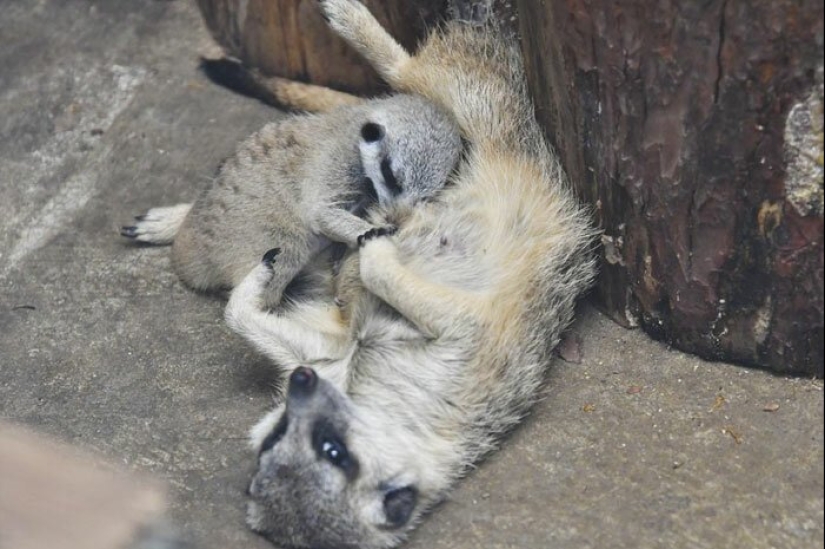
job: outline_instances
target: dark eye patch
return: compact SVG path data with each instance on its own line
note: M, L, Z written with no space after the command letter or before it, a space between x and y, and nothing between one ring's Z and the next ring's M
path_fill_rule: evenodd
M279 421L271 432L267 436L262 443L259 456L270 450L282 439L288 428L288 418L286 412L284 412Z
M362 126L361 131L361 136L364 141L368 143L373 143L378 141L383 138L384 134L384 128L380 125L372 122L368 122Z
M378 198L374 183L369 177L364 177L363 182L363 193L366 198L371 202L377 202Z
M317 421L313 426L312 433L312 439L313 447L318 457L330 463L344 472L348 479L352 480L357 476L359 467L357 460L350 453L345 443L343 438L329 421L322 419Z
M389 158L385 158L381 161L380 168L386 187L394 197L400 195L403 191L396 178L394 173L392 171Z

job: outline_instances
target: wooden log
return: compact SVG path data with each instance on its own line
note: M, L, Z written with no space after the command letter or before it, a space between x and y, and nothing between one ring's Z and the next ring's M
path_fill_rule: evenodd
M228 54L241 60L246 66L258 69L267 76L279 76L327 86L346 91L373 94L386 89L374 71L341 39L329 30L319 11L316 0L196 0L212 35ZM419 0L412 2L401 0L366 0L365 4L406 48L413 50L429 28L446 17L448 0Z
M647 331L679 348L713 359L735 360L783 372L823 375L823 132L822 128L823 2L774 0L687 2L519 0L520 24L528 76L538 113L583 196L594 206L598 223L604 229L601 272L597 291L604 308L620 323L643 326Z

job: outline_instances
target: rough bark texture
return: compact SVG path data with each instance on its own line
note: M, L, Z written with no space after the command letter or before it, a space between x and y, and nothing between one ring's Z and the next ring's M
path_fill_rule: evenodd
M566 166L604 229L599 297L607 310L622 324L641 324L648 332L678 347L708 358L741 361L779 371L823 375L823 258L822 127L823 3L774 0L687 2L520 0L520 22L529 79L539 115L560 150Z
M521 36L528 78L539 116L581 195L592 204L596 219L602 228L602 269L596 294L605 309L620 323L638 326L679 348L708 358L739 361L779 371L823 375L823 239L822 126L823 6L819 0L785 0L654 2L639 0L421 0L416 2L369 0L365 2L410 50L430 26L445 17L482 20L491 14ZM313 0L197 0L213 34L229 53L264 72L362 92L376 92L381 86L373 72L326 29Z

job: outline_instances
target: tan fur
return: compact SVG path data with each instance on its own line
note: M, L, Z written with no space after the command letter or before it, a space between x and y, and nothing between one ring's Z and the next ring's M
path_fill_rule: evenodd
M357 237L374 226L362 217L375 200L381 203L425 200L441 189L459 157L461 143L456 126L445 113L418 96L397 95L381 99L352 101L344 94L301 84L288 85L284 81L277 85L283 99L290 98L304 106L325 110L322 114L296 114L267 125L242 143L235 154L223 163L215 179L193 204L155 208L138 218L136 225L122 228L123 235L145 243L172 244L172 265L182 280L195 289L206 290L235 287L258 262L264 251L277 246L281 252L268 287L267 303L278 304L286 287L317 253L332 242L355 246Z
M272 315L260 309L260 295L270 275L266 264L255 267L232 294L225 314L231 326L292 374L284 404L266 415L252 431L253 446L260 451L259 468L250 485L249 525L276 542L298 547L377 548L396 546L434 503L530 409L562 330L571 322L575 300L594 278L594 262L589 250L594 233L584 209L576 202L558 162L534 118L517 50L488 28L452 23L435 32L412 58L385 32L362 4L353 0L320 1L333 29L355 46L395 89L416 92L444 107L458 122L469 149L450 185L433 200L411 208L398 205L374 213L373 224L391 223L400 227L395 235L366 239L357 256L347 259L336 282L326 286L327 295L279 308ZM336 290L344 315L328 304ZM310 366L318 373L315 379L299 366Z

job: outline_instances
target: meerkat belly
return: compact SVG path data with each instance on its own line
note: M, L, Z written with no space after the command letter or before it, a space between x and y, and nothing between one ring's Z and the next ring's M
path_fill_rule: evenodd
M421 333L403 320L377 321L374 316L371 321L359 327L357 343L352 354L350 365L352 369L370 378L381 377L383 384L393 384L412 385L432 394L437 394L443 387L443 380L456 378L468 358L455 345L443 344L425 337Z
M490 255L489 236L472 211L467 211L451 206L435 208L418 216L398 234L397 243L404 263L414 272L423 278L467 291L484 291L493 281L491 276L494 271L495 258Z
M362 296L367 301L362 303L354 319L353 334L360 348L376 350L378 352L394 352L400 347L405 347L417 341L425 342L427 338L405 318L392 309L389 305L372 296Z

